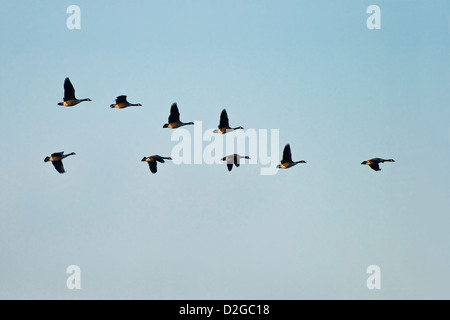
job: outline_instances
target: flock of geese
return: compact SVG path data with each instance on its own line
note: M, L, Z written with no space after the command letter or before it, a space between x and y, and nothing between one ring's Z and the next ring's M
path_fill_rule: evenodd
M93 101L88 98L78 100L75 96L75 90L69 78L65 78L64 85L64 95L63 102L58 103L59 106L71 107L85 101ZM168 118L168 123L164 124L163 128L175 129L187 125L194 125L194 122L184 122L180 121L180 115L177 104L173 103L170 110L170 114ZM56 152L44 158L44 162L51 162L57 171L61 174L65 172L62 160L71 155L75 155L75 153L64 154L64 152ZM284 148L282 158L277 168L282 169L288 169L300 163L307 163L303 160L293 162L290 145L286 144ZM230 127L227 113L224 108L220 115L220 119L218 129L214 130L213 133L223 134L243 128L242 126L234 127ZM141 161L148 163L150 170L153 174L157 172L157 162L163 163L167 160L172 160L171 157L165 157L158 155L143 157ZM238 154L233 154L222 158L221 161L226 161L228 171L232 171L233 165L239 167L240 163L240 159L251 159L247 156L242 156ZM121 109L134 106L143 106L139 103L131 103L127 101L127 95L121 95L116 98L115 103L110 105L111 108ZM372 169L376 171L380 171L379 163L388 162L396 162L392 159L374 158L361 162L362 165L367 165Z

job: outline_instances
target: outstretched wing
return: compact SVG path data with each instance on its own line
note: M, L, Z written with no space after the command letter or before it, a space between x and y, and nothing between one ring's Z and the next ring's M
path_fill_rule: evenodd
M122 96L118 96L116 99L116 104L122 103L126 103L128 101L126 100L127 96L125 95L120 95Z
M150 170L152 173L156 173L157 171L157 163L153 161L154 162L148 162Z
M54 157L59 157L63 155L65 153L63 152L54 152L56 153L52 153L51 156Z
M283 157L281 163L285 163L293 161L292 160L292 158L290 146L289 144L286 144L283 151Z
M229 122L226 110L224 109L223 109L220 116L220 120L218 128L228 128L229 126Z
M176 103L173 103L171 107L170 114L168 118L168 123L180 122L180 114Z
M233 167L233 163L227 163L228 172L229 171L231 171Z
M379 168L379 164L375 162L370 163L369 165L372 169L376 171L380 171L381 169Z
M52 163L56 170L60 173L65 173L64 167L62 161L60 160L56 160L58 161L52 161Z
M156 161L163 163L165 163L165 161L163 157L158 155L155 155L151 157Z
M66 77L64 83L64 97L63 99L64 101L73 100L75 99L75 90L71 82L68 77Z

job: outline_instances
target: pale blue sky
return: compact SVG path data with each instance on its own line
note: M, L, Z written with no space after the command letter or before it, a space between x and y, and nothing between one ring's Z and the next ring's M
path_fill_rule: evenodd
M450 227L449 169L450 3L446 1L177 1L3 1L0 5L1 74L2 106L0 110L3 164L0 170L0 299L437 299L449 299ZM270 176L261 176L259 165L243 165L228 172L225 165L175 165L169 162L158 166L159 172L153 175L141 158L153 154L169 155L176 143L171 141L172 130L163 129L172 103L177 101L183 121L202 121L204 130L217 127L221 110L226 107L232 124L254 129L280 129L280 148L290 142L294 159L308 162ZM63 80L69 76L79 97L93 99L70 109L57 106L63 96ZM44 163L44 157L57 150L78 153L64 161L67 173L59 175L50 163ZM81 268L81 291L66 288L66 267L75 264ZM81 8L81 30L68 30L66 8L74 3ZM373 3L381 8L381 30L368 30L366 8ZM366 267L375 264L381 267L381 290L368 290ZM143 107L119 110L108 107L120 93ZM397 162L383 164L379 173L359 163L373 157L393 158Z

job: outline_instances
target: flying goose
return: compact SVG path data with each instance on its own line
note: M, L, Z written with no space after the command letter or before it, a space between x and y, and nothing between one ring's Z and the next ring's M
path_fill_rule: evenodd
M116 98L116 103L109 106L112 108L116 108L121 109L132 106L142 106L140 103L134 104L129 103L126 98L128 97L125 95L121 95Z
M163 160L172 160L172 158L170 157L164 157L157 155L153 155L148 157L143 157L141 161L144 161L148 163L150 170L153 174L157 172L157 162L159 162L164 163L165 161Z
M240 127L231 128L229 125L229 121L226 110L224 109L223 109L220 116L220 121L218 126L218 130L215 130L212 132L216 133L225 134L228 132L239 129L243 129L243 127L239 126Z
M228 171L231 171L233 167L233 162L236 167L239 167L241 158L250 159L250 157L246 156L241 156L238 154L233 154L222 158L221 160L223 161L227 161L227 165Z
M290 168L290 167L294 166L299 163L307 163L303 160L299 161L292 161L292 158L290 146L289 144L286 144L283 151L283 157L281 161L281 164L277 166L277 168L286 169Z
M381 171L380 166L379 168L379 163L390 162L395 162L395 160L391 159L373 158L362 162L361 164L370 166L373 170L377 171Z
M64 152L58 152L56 153L52 153L50 157L47 156L44 160L44 162L46 162L51 161L56 170L60 173L65 173L64 167L62 162L62 158L63 159L71 155L75 155L75 153L74 152L64 155Z
M71 82L68 77L66 77L64 83L64 95L63 102L58 103L58 105L63 106L69 107L74 106L84 101L90 101L92 100L88 98L84 99L76 99L75 96L75 90Z
M189 125L194 125L194 123L192 122L185 123L180 121L180 114L177 105L177 103L173 103L171 107L170 114L168 118L168 123L166 124L164 124L163 128L167 128L174 129L182 126Z

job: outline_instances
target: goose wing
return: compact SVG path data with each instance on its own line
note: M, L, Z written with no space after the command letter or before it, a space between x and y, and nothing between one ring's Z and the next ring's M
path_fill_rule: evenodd
M369 165L372 169L376 171L380 171L381 169L379 168L379 164L376 162L371 162Z
M64 97L63 99L64 101L73 100L75 99L75 90L71 82L68 77L66 77L64 83Z
M153 157L152 155L152 159L154 159L154 160L159 162L164 163L165 161L163 157L158 155L154 155Z
M180 122L180 114L176 103L173 103L171 107L170 114L168 118L168 123Z
M286 144L283 151L283 157L281 163L283 163L292 162L292 158L290 146L289 144Z
M228 128L229 126L229 122L226 110L224 109L223 109L220 116L220 120L218 128Z
M157 171L157 163L154 161L150 161L152 162L148 162L150 170L152 173L156 173Z
M240 163L240 159L239 155L235 154L234 157L234 163L236 167L239 167Z
M116 104L123 103L128 103L126 98L128 97L125 95L121 95L120 97L119 95L116 99Z
M56 170L60 173L65 173L64 167L62 161L60 160L56 160L58 161L52 161L52 163Z
M60 157L65 153L63 152L54 152L56 153L52 153L51 156L54 157Z
M229 171L231 171L233 167L233 163L227 163L228 172Z

